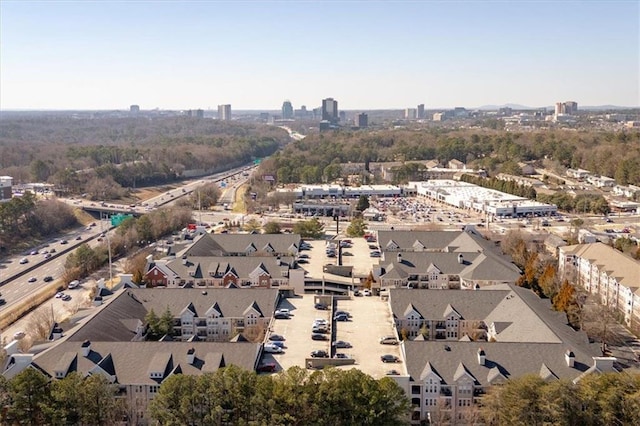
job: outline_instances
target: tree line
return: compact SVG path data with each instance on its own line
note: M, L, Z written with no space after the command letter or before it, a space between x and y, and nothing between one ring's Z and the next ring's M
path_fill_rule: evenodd
M404 392L390 377L376 380L356 369L345 370L329 369L311 372L295 366L277 375L261 375L231 365L213 372L197 376L175 374L163 381L145 416L160 424L201 426L212 425L394 425L406 424L410 404ZM59 380L51 380L36 369L28 368L9 381L0 376L0 420L2 424L59 425L100 425L115 424L134 412L119 395L119 385L109 383L104 376L99 374L82 377L75 372Z
M279 183L317 183L328 182L342 175L340 164L353 163L389 162L394 161L404 163L415 161L436 159L442 165L456 158L473 168L486 170L491 174L500 172L520 174L517 162L550 163L560 171L567 168L584 168L598 174L614 177L621 185L640 183L640 131L621 133L594 131L575 132L562 130L519 133L485 130L481 133L468 130L451 130L440 128L416 129L376 130L375 134L369 132L339 131L328 133L312 134L301 140L290 144L261 165L263 173L276 175ZM399 176L407 180L420 169L401 169Z

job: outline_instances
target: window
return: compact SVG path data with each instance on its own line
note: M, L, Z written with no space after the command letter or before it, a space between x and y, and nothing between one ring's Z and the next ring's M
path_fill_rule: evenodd
M412 394L420 394L421 388L421 386L417 385L412 385Z

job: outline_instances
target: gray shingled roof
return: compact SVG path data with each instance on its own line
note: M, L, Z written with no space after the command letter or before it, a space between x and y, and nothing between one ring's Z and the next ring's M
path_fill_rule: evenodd
M137 319L143 321L147 313L152 309L160 317L168 307L175 317L187 307L202 316L212 307L217 305L216 309L222 312L223 316L241 318L247 308L256 304L264 315L269 316L275 309L279 298L278 289L265 289L257 288L249 290L227 289L207 289L206 294L198 289L191 289L155 288L153 289L126 289L117 294L94 315L88 319L86 323L68 338L72 341L80 341L88 340L117 342L122 341L131 341L135 336L135 329L132 319Z
M192 245L179 253L179 257L183 255L192 256L223 256L233 254L242 254L246 253L248 248L252 246L260 253L267 253L269 248L273 249L275 253L295 255L299 251L301 237L297 234L214 234L206 233L195 239Z
M85 375L98 364L106 371L116 376L117 384L155 384L159 381L150 378L149 372L160 370L166 375L178 368L183 374L198 375L208 371L214 371L226 364L233 364L249 370L254 368L260 344L249 343L216 343L202 342L198 343L180 342L91 342L91 352L88 357L84 357L81 348L82 342L74 341L62 341L49 350L37 355L34 359L34 365L55 378L55 371L61 370L68 374L74 370ZM187 362L187 353L191 347L195 349L196 360L192 365ZM59 360L66 360L62 365Z
M565 360L566 345L561 343L505 343L433 341L405 341L406 366L408 373L415 382L425 376L425 370L431 369L438 374L445 383L451 384L462 371L467 371L482 385L488 385L499 372L507 378L519 377L528 374L539 374L544 371L544 379L549 379L550 373L558 378L574 379L593 365L592 357L600 354L581 350L574 351L576 356L574 367L568 367ZM479 365L477 352L482 347L486 353L485 366ZM445 350L445 344L450 350Z
M159 265L165 263L165 268L171 270L175 277L187 280L192 279L208 279L212 278L211 273L220 278L229 272L235 273L239 278L248 279L251 274L259 268L271 277L281 279L283 271L287 271L293 263L294 257L288 257L278 258L274 256L218 256L214 257L196 256L192 256L185 259L180 258L169 260L155 262Z

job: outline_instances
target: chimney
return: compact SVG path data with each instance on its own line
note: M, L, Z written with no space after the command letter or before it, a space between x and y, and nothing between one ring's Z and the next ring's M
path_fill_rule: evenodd
M195 350L192 346L187 352L187 360L188 364L193 365L195 360Z
M486 355L486 354L482 347L480 347L477 352L478 360L479 365L483 366L485 365Z
M457 259L459 264L463 264L464 263L464 259L462 254L458 254L458 255Z
M85 340L82 344L81 347L82 351L82 355L87 358L91 350L91 344L89 340Z
M398 263L402 263L402 254L400 253L398 253L396 257L396 259Z
M567 366L572 368L574 367L575 355L569 348L565 353L565 359Z
M598 370L602 372L610 372L614 371L614 363L617 359L614 357L593 357L594 363L594 367Z

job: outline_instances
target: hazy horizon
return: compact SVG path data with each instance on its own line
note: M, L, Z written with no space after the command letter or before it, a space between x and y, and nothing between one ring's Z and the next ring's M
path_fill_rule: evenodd
M318 108L323 98L334 97L342 110L393 110L424 104L426 109L518 104L533 108L553 105L557 101L575 100L579 105L633 107L640 105L640 7L637 1L580 2L574 1L388 1L184 1L95 1L91 2L2 0L0 7L0 109L7 111L122 110L135 103L145 110L215 109L220 104L231 104L234 110L278 110L286 98L296 107Z

